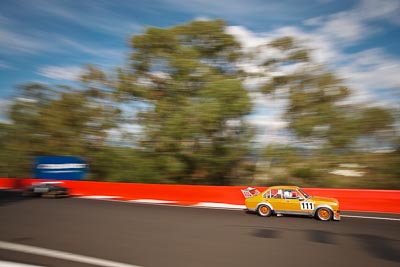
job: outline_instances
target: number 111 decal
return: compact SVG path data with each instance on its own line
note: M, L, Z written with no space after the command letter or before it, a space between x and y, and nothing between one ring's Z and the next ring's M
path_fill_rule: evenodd
M312 202L302 202L300 203L301 207L301 210L313 210L314 208L314 203Z

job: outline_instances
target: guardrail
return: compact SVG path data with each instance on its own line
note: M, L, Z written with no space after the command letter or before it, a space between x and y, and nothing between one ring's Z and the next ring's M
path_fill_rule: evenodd
M172 201L181 205L193 205L201 202L240 205L244 205L244 198L240 190L246 188L245 186L209 186L187 185L153 184L125 183L104 182L82 181L63 181L65 186L69 188L72 195L81 196L104 196L124 200L140 200L145 199L165 201ZM303 189L311 195L315 195L335 198L339 200L341 210L352 211L377 212L400 213L400 190L380 190L358 189L307 188ZM22 189L23 187L41 180L28 178L27 179L5 178L0 178L0 188L17 189ZM257 187L261 191L268 187Z

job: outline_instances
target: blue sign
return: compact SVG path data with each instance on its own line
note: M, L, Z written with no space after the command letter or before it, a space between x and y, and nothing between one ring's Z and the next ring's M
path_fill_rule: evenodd
M40 157L36 157L33 168L35 178L45 179L68 180L82 180L84 179L88 169L88 166L86 161L78 157L68 156L42 156Z

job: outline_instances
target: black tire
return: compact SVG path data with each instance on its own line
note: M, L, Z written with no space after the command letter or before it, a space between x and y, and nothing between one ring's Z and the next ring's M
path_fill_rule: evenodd
M44 198L56 198L57 194L57 192L55 191L48 191L50 192L43 193L42 196Z
M268 205L262 204L257 208L257 211L258 215L263 217L267 217L271 216L272 212L271 208Z
M27 191L23 191L22 194L22 196L27 197L31 197L32 195L32 193Z
M332 219L333 217L333 212L328 208L322 207L317 209L315 215L316 218L322 221L328 221Z

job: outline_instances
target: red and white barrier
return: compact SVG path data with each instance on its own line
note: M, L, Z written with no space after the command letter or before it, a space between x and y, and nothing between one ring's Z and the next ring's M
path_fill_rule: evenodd
M122 183L81 181L63 181L65 186L69 188L72 195L90 198L126 200L126 201L152 203L201 206L206 204L217 207L241 207L244 203L244 198L240 190L247 187L244 186L208 186L186 185L154 184ZM377 190L355 189L304 188L305 191L311 195L315 195L335 198L339 200L341 210L352 211L377 212L400 213L400 190ZM20 189L27 185L39 181L35 179L0 178L0 188L15 188ZM266 187L256 187L261 191L266 189Z

